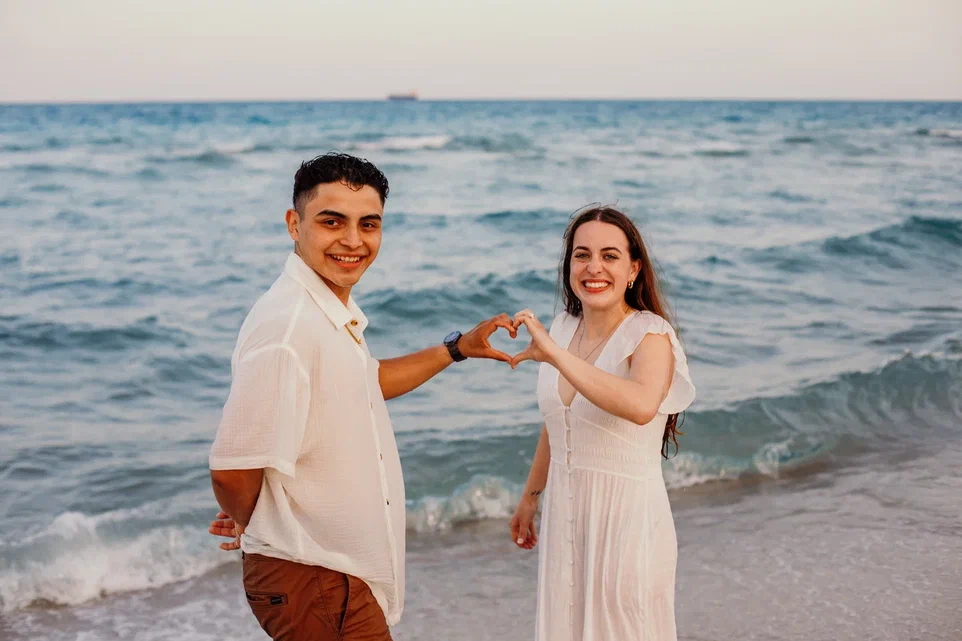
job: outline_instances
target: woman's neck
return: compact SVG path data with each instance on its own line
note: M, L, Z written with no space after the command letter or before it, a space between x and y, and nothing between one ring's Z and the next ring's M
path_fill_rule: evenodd
M599 340L610 334L632 309L627 304L621 302L609 309L597 310L583 308L584 334L584 339L588 341Z

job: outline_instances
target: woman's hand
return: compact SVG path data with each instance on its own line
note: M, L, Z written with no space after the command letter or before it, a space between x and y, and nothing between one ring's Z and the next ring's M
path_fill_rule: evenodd
M244 531L244 527L238 524L232 519L224 511L220 511L217 515L215 520L210 523L209 532L212 535L235 539L233 541L225 543L221 543L219 547L223 550L228 551L236 550L240 548L240 538Z
M532 549L537 543L537 534L534 519L538 509L538 503L537 499L529 496L524 496L519 503L515 513L511 520L510 525L512 536L515 543L518 547L528 550Z
M514 317L513 326L517 329L523 324L531 337L531 341L527 348L513 357L510 363L513 370L518 364L526 360L533 360L537 362L551 362L551 353L557 349L557 345L550 336L548 332L531 310L526 309L517 313Z

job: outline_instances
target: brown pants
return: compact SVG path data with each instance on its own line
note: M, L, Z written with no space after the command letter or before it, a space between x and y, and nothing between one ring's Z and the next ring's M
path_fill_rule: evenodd
M263 629L276 641L390 641L391 637L383 612L366 583L355 577L317 566L311 566L254 554L245 554L243 562L243 581L249 606Z

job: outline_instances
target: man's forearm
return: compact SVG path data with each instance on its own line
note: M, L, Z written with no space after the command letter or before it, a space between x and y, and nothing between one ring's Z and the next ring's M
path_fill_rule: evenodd
M211 470L211 478L214 495L220 507L237 523L246 528L250 521L258 499L263 477L263 469L254 470Z
M379 372L379 381L382 393L386 400L398 397L415 389L445 369L454 362L447 349L443 344L404 356L380 361Z

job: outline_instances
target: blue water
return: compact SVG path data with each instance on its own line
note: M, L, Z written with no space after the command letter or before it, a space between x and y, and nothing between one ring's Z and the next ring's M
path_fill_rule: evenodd
M381 254L354 293L372 322L367 334L374 355L387 358L437 343L451 329L466 330L485 317L529 306L545 318L554 314L560 237L572 212L590 202L614 203L634 217L659 263L700 395L684 420L680 454L666 464L666 479L675 494L697 488L723 495L747 481L761 483L828 468L833 475L880 463L873 451L909 456L962 444L962 111L960 103L572 102L364 103L0 106L0 564L0 613L53 604L75 605L202 576L233 559L212 550L204 526L215 510L205 460L229 386L229 357L246 310L277 276L291 246L282 221L299 161L332 148L365 156L384 170L391 182ZM536 366L525 364L516 372L489 362L469 362L452 368L416 392L390 403L405 471L411 531L423 534L510 515L541 427L534 395ZM522 348L501 336L495 344L512 352Z

